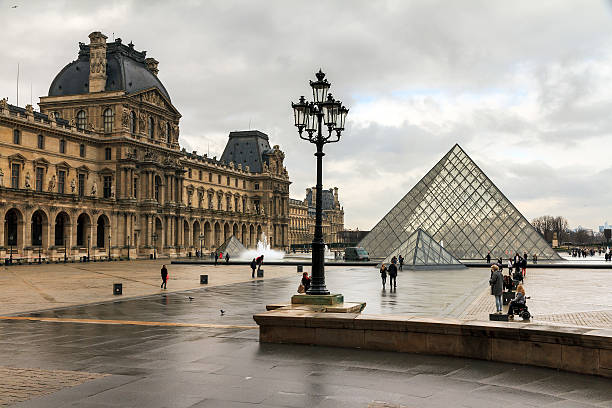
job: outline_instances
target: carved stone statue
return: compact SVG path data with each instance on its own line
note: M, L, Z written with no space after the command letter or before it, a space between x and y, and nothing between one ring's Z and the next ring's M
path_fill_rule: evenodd
M33 108L32 105L28 104L27 104L25 108L26 112L27 115L29 116L34 114Z
M75 179L72 179L70 183L70 187L72 195L73 194L75 194L76 190L76 183Z
M263 164L263 172L268 172L268 165L265 161Z
M4 174L1 168L0 171L0 187L3 187L3 180Z
M48 190L49 192L53 192L55 188L56 182L56 177L54 174L50 180L49 179L48 186Z
M192 205L192 194L190 191L188 194L188 206L191 207Z
M0 110L8 110L8 103L7 98L4 98L0 100Z
M56 122L56 117L54 112L49 112L48 114L48 118L49 122L53 123Z
M31 181L30 174L31 173L27 172L25 178L25 187L26 189L30 189L31 187Z
M97 194L97 184L94 180L91 190L91 196L96 196Z
M115 188L114 184L111 185L110 198L113 199L115 198Z
M125 129L129 129L130 119L130 114L129 110L125 107L123 107L122 116L122 127Z

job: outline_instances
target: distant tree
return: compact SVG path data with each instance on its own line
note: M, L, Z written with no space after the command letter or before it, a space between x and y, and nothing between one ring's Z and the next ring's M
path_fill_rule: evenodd
M556 231L557 234L557 239L562 242L568 238L568 220L561 216L555 216L546 215L535 218L531 222L533 226L548 242L552 242L553 236Z

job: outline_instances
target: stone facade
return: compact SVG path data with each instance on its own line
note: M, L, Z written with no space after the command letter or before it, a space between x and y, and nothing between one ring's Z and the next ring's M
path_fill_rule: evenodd
M248 247L253 247L263 232L274 247L287 247L289 243L289 176L283 164L284 155L277 145L269 149L267 135L257 131L257 139L265 148L258 159L263 163L261 171L251 171L249 166L187 152L178 145L180 116L157 77L157 61L117 41L107 44L104 35L92 32L90 45L80 44L79 59L62 70L52 85L49 96L41 97L39 114L29 105L24 109L10 105L3 99L0 106L0 257L18 259L42 257L48 259L77 259L88 254L92 257L148 257L152 254L171 257L184 256L200 248L205 252L214 250L233 234ZM89 66L89 80L82 93L63 95L61 90L74 85L67 71ZM113 67L117 60L129 65L131 70L142 70L132 78L118 78ZM154 86L138 89L137 79L147 75ZM108 90L116 86L115 81L125 82L125 89Z
M306 189L306 196L304 200L290 199L289 206L289 234L290 244L295 245L306 245L311 244L314 236L316 209L316 190L314 187ZM344 229L344 213L343 208L340 204L338 196L338 188L334 187L333 189L323 190L322 206L323 210L322 228L325 243L329 244L342 242L340 234Z

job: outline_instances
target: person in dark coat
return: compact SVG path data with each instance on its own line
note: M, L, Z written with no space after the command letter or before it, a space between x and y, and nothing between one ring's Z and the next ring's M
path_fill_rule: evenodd
M225 256L226 264L229 264L230 256L229 252L228 254L227 252Z
M302 284L304 288L304 292L305 294L308 290L311 284L311 278L309 277L307 272L304 272L302 277L301 284Z
M215 265L217 265L219 257L219 253L215 251L214 255Z
M487 264L490 264L491 262L491 256L490 251L486 256L486 260Z
M402 271L403 269L404 259L400 254L398 258L399 264L399 270Z
M252 270L252 278L255 278L255 271L257 267L257 262L255 258L253 258L250 264L250 266Z
M501 314L503 306L502 298L503 288L503 277L497 265L493 265L491 268L491 276L489 282L491 289L491 294L495 297L496 309L496 314Z
M390 288L396 288L397 284L396 285L397 270L397 266L393 262L389 265L388 269Z
M168 272L166 267L164 264L161 269L161 273L162 283L160 287L160 288L167 289L166 285L167 285Z
M380 272L383 287L383 291L385 288L387 277L387 268L385 264L384 263L381 265Z

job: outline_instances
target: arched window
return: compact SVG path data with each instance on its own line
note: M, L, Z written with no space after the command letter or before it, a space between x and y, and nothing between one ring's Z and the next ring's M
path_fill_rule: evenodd
M106 133L111 133L113 130L114 117L114 113L112 109L108 108L106 109L105 109L103 113L104 131Z
M77 129L81 130L85 130L86 126L86 119L87 121L85 110L81 110L77 113L76 118L76 125Z
M104 248L105 246L105 233L106 225L105 220L101 215L98 219L97 223L96 238L96 246L99 248Z
M31 234L32 246L42 246L43 223L43 219L39 211L38 211L33 214L32 219L31 230Z
M172 138L171 135L171 128L170 123L166 123L166 132L167 142L170 143L171 143Z
M159 176L155 176L154 189L154 196L155 200L159 202L160 195L160 191L161 179Z
M149 117L148 124L148 133L150 138L153 139L154 137L154 121L153 117Z
M135 132L136 134L136 113L133 111L131 111L130 116L130 132L134 134Z

